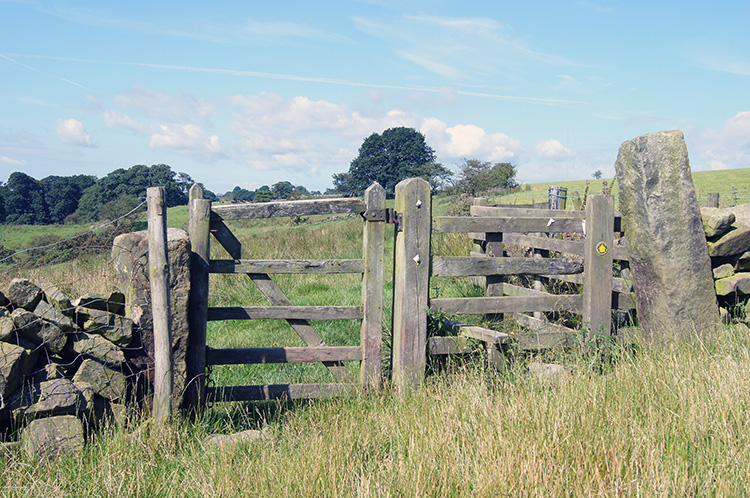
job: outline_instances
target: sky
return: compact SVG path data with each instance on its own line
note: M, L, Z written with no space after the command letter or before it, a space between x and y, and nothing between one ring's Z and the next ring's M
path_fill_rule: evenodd
M127 2L0 0L0 182L16 170L35 176L88 174L101 177L118 168L165 163L220 194L239 186L252 190L284 180L321 192L332 185L332 174L347 171L365 137L401 125L422 132L440 163L456 172L464 159L514 163L521 183L590 178L596 170L611 178L620 143L647 133L673 129L684 131L693 171L750 167L750 2L564 0L540 2L410 0L178 2L132 0Z

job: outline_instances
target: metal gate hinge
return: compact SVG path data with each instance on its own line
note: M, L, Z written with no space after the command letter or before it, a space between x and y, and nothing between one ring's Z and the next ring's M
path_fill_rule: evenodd
M393 208L387 208L383 209L369 209L361 214L366 221L375 222L384 222L390 224L395 224L398 231L401 231L401 226L403 219L402 213L397 213Z

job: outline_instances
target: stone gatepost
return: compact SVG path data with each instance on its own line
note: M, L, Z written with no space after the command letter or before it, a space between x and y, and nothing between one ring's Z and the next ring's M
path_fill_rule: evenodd
M619 202L635 285L639 322L647 338L669 338L710 332L720 325L720 321L707 244L690 170L687 148L681 131L664 131L639 137L621 144L615 167L619 184Z
M120 235L114 239L112 254L113 264L119 280L120 290L126 295L126 315L133 320L140 330L141 348L137 351L128 354L131 361L148 373L148 381L153 382L154 350L153 322L151 307L148 255L148 231L141 231ZM171 313L170 320L174 366L173 390L175 399L173 407L178 410L181 406L186 384L186 356L189 332L188 319L188 300L190 292L190 263L191 249L187 233L182 229L168 228L167 233L167 247L169 262Z

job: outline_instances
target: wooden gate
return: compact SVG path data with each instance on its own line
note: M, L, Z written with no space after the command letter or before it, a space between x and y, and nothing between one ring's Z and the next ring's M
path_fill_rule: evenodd
M212 206L210 201L202 199L202 191L196 185L191 191L189 232L193 253L191 262L190 335L187 363L190 382L186 396L187 406L203 406L206 401L243 401L285 398L291 399L335 396L355 388L371 389L379 385L381 377L384 242L386 214L384 188L374 183L366 192L364 199L329 199ZM242 244L225 223L236 220L339 214L360 213L364 219L362 259L290 260L244 259ZM229 386L206 387L206 371L211 365L320 362L330 371L333 382L324 383ZM363 274L361 306L294 306L270 276L276 274L337 274L356 273ZM251 320L256 319L284 319L305 343L305 347L213 349L206 346L207 321L224 320ZM269 306L229 307L208 307L210 273L234 274L251 279L269 302ZM361 344L357 346L327 346L309 320L338 320L361 319ZM228 255L230 259L209 259L211 234ZM355 360L361 362L359 380L341 362Z
M436 354L460 351L462 342L455 337L433 337L428 344L426 309L439 310L449 315L514 315L517 323L532 330L531 334L521 337L479 327L462 327L464 337L481 340L486 345L492 361L502 362L502 348L511 344L530 349L571 346L574 340L582 336L587 342L596 343L596 339L611 337L612 309L630 310L633 306L631 290L623 279L613 279L613 259L625 261L624 247L614 245L614 231L620 231L620 219L615 217L613 198L607 195L589 196L585 212L473 206L469 217L431 217L430 187L423 179L408 179L396 185L396 209L403 219L395 243L393 350L393 381L400 389L415 387L424 377L427 349ZM430 280L434 277L484 277L486 281L486 297L438 298L430 297ZM469 233L476 241L475 254L464 256L436 256L431 250L432 233ZM550 279L562 279L582 285L580 292L573 294L552 294L507 283L506 278L511 275L520 275ZM562 258L505 257L504 244L583 255L583 262ZM577 331L548 322L527 313L568 311L582 315L583 331ZM583 235L582 240L575 242L546 237L550 233L575 233Z

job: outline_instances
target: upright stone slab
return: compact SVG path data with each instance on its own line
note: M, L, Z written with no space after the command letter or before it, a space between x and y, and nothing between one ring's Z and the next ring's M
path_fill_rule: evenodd
M615 166L620 190L619 199L635 283L638 318L645 335L650 338L673 337L695 333L706 333L720 325L719 315L706 239L690 170L687 150L682 131L665 131L639 137L622 144Z
M130 358L136 365L153 374L154 362L153 320L151 315L148 252L148 231L142 231L120 235L114 239L112 257L114 266L120 281L120 289L125 295L126 308L125 313L141 331L142 355ZM190 265L191 249L187 233L180 229L169 228L167 232L167 246L169 261L171 312L170 323L171 327L174 365L174 379L173 390L176 398L180 398L184 393L186 378L186 357L189 330L188 321L188 300L190 292ZM181 406L181 399L175 399L175 407ZM132 348L138 345L135 337Z

